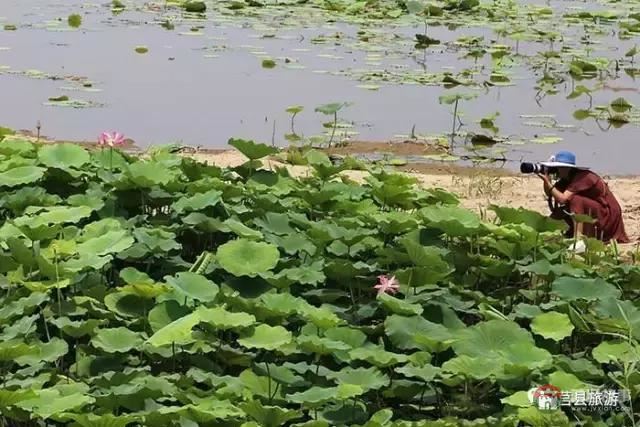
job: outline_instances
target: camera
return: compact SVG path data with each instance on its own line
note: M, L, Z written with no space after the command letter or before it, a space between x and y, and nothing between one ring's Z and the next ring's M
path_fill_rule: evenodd
M521 173L528 174L534 173L539 174L543 174L547 173L551 174L556 172L557 168L550 168L541 164L535 163L523 162L520 166Z

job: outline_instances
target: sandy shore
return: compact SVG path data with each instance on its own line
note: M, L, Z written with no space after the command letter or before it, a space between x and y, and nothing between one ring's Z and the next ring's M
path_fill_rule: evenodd
M444 166L430 170L418 172L402 171L415 177L426 187L440 187L456 194L460 197L462 205L471 209L478 210L492 204L536 210L546 215L549 213L546 198L543 193L541 180L536 175L511 175L503 172L494 173L483 168L465 168L464 173L460 168ZM611 191L615 194L623 209L624 220L627 233L634 243L640 236L640 177L607 178ZM199 160L224 167L228 166L233 167L244 163L247 159L239 152L232 150L214 154L201 153L186 154ZM294 166L268 159L265 163L268 167L286 166L293 175L299 176L309 173L305 166ZM362 180L366 173L361 171L347 171L346 174L351 178L358 181ZM634 244L624 245L626 250L636 247Z

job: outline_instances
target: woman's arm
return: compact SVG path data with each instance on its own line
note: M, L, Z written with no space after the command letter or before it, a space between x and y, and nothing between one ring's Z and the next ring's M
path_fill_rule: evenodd
M546 195L551 196L557 201L562 204L567 203L573 195L573 193L566 190L563 192L552 186L548 173L543 175L539 174L538 175L543 181L543 187Z

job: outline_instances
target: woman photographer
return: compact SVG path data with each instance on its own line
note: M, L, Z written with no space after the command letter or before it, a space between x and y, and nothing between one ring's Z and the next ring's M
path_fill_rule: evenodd
M543 187L546 194L556 200L562 207L552 212L552 218L565 220L569 226L568 236L573 237L582 235L599 239L606 243L612 240L622 243L626 243L630 241L625 231L620 205L604 180L586 167L577 167L576 162L576 157L573 153L566 151L560 151L547 162L540 162L545 168L545 174L537 174L544 182ZM572 214L589 215L596 221L592 223L578 223L574 226ZM560 179L553 185L550 179L549 169L556 171Z

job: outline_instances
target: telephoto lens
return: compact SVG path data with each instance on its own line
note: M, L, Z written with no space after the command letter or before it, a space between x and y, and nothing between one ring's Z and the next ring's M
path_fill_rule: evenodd
M535 173L539 169L540 169L539 165L532 163L527 162L523 162L522 164L521 162L520 169L521 173L528 174Z

